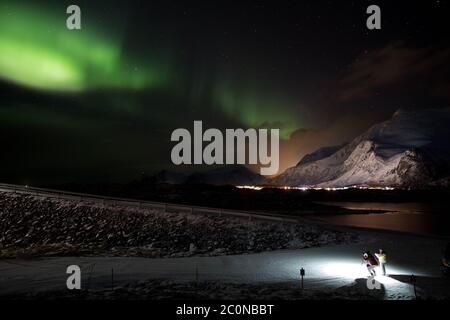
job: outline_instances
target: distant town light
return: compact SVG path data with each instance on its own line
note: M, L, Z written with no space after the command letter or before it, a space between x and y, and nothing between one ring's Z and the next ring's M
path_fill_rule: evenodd
M397 189L393 187L389 187L363 186L359 185L342 187L318 187L304 186L300 187L284 186L270 186L266 187L258 186L245 185L243 186L235 186L239 189L246 189L259 191L265 188L271 188L285 190L296 190L307 191L311 190L318 191L335 191L350 190L354 189L359 190L377 190L392 191Z
M247 189L252 190L259 191L263 189L263 187L255 186L237 186L238 189Z

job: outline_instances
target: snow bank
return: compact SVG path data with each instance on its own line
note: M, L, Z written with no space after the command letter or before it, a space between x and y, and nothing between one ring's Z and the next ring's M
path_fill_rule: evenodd
M0 257L7 257L63 255L98 255L121 256L162 257L180 257L236 254L285 249L303 248L356 241L357 236L347 233L324 230L312 225L284 224L273 222L250 221L236 218L177 213L167 213L155 210L126 207L103 206L96 204L66 200L49 199L35 196L0 193Z

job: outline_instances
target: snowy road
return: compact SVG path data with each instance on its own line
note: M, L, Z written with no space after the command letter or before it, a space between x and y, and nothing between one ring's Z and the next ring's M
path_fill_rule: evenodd
M404 299L413 297L414 293L408 277L414 273L417 277L417 285L424 295L438 295L442 292L450 292L449 281L441 278L440 265L441 250L446 241L433 239L371 231L363 233L364 242L358 244L344 245L289 251L278 251L256 254L234 256L163 259L90 257L80 258L61 257L26 260L0 260L0 295L22 293L53 289L65 289L66 275L66 266L75 264L82 268L82 286L94 289L107 288L111 286L111 270L113 269L115 286L120 286L137 281L165 278L177 281L195 281L197 272L199 280L211 280L246 283L299 281L299 268L304 267L306 271L305 286L313 289L334 288L355 284L355 280L367 277L366 269L361 265L360 253L369 249L373 251L381 247L387 250L389 258L388 272L392 277L376 277L384 286L385 298L390 299L400 298Z

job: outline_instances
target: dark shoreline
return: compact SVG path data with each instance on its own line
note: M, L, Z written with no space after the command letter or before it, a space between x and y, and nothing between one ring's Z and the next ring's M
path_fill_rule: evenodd
M46 186L52 189L114 197L188 205L199 206L277 214L302 217L306 215L319 213L324 215L367 214L385 213L386 210L353 210L326 204L334 202L369 202L392 203L405 203L418 201L425 203L440 203L444 209L450 208L450 190L446 189L434 190L407 190L403 189L389 190L365 189L354 189L330 191L322 190L288 190L269 188L258 191L245 189L239 189L233 186L197 185L182 184L178 185L137 182L126 184L77 184L77 183Z

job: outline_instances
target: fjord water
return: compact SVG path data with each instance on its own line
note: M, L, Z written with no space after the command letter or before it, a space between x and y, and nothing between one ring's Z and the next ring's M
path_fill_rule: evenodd
M372 202L333 202L327 204L348 209L374 211L381 211L381 213L353 214L318 216L320 220L334 224L359 227L397 231L423 235L446 236L450 236L450 208L447 204L424 203L414 202L416 203L394 203Z

